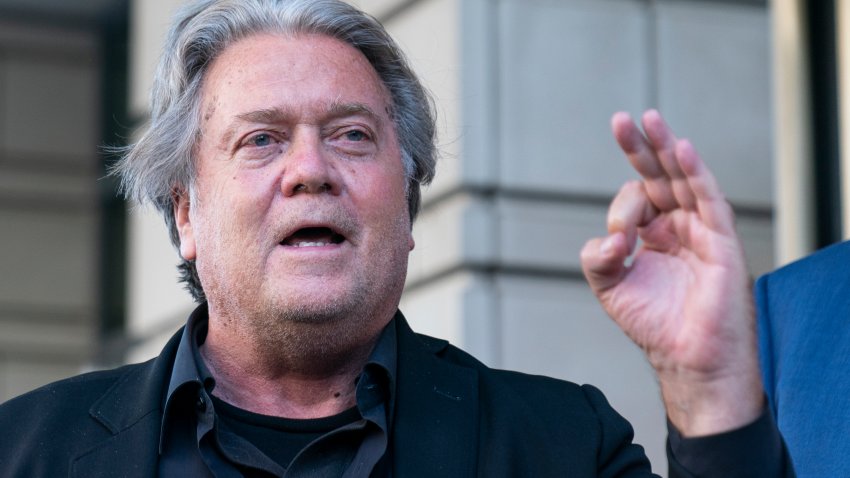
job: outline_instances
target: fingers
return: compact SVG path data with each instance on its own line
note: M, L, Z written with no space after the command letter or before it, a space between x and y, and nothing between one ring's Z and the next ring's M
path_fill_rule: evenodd
M638 229L651 222L659 214L647 196L642 181L632 181L625 184L614 198L609 208L607 224L609 236L593 239L587 242L581 252L582 269L593 291L598 295L615 286L621 281L626 271L624 260L634 252L637 240Z
M613 200L609 208L607 219L608 233L623 232L629 255L633 252L637 240L638 228L646 226L658 215L658 211L649 198L643 182L638 181L630 181L623 185Z
M650 109L643 115L642 122L646 137L640 130L627 113L619 112L612 117L612 129L617 142L626 154L633 167L643 176L649 196L656 207L664 212L679 208L693 210L696 206L695 196L690 189L687 179L678 162L675 150L677 139L658 112Z
M592 239L587 242L583 248L580 255L583 272L591 288L597 296L617 285L621 280L625 272L624 261L629 254L629 249L626 242L625 234L621 232L616 232L605 237Z
M670 182L671 187L678 206L687 210L693 210L696 206L696 199L689 185L685 174L681 168L675 151L677 139L657 110L649 110L642 116L642 124L650 143L655 150L655 154Z
M627 113L615 113L612 118L612 129L618 143L637 172L643 177L644 189L652 207L663 212L679 209L698 212L703 221L711 228L726 233L734 233L734 216L713 175L704 164L688 140L678 140L657 110L648 110L642 117L643 134Z
M619 145L636 171L643 177L648 192L655 206L662 211L668 211L679 207L675 197L670 179L650 144L628 114L623 112L613 114L611 125L614 136Z
M726 200L714 176L702 161L692 144L687 140L679 140L676 145L676 155L679 159L680 166L687 177L689 186L695 195L698 213L705 224L711 229L727 235L735 235L734 214L730 204Z

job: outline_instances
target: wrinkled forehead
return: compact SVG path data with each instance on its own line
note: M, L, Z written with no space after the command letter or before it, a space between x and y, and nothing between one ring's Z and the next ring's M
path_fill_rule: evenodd
M362 52L349 44L329 36L316 34L294 34L260 33L237 40L226 47L209 65L201 86L201 120L206 121L214 117L222 108L235 106L248 107L253 111L272 108L289 109L308 106L318 109L331 109L340 104L364 104L375 113L392 117L392 100L389 91L375 69Z

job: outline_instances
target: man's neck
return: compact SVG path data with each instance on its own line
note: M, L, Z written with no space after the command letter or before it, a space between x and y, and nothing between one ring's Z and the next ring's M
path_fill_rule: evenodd
M331 354L326 350L322 353L309 356L288 356L284 354L274 358L262 353L262 347L241 337L218 333L211 323L206 340L200 349L202 358L216 381L214 395L232 405L258 414L299 419L326 417L337 414L355 405L356 379L361 372L377 340L377 336L342 353Z

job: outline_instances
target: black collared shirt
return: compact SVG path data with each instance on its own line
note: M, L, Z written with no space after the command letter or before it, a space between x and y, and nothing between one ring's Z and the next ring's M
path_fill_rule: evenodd
M388 446L390 442L391 420L394 403L397 354L396 345L395 319L383 330L369 359L356 383L356 406L333 419L347 422L323 434L303 447L290 463L278 463L238 431L239 427L228 426L217 411L212 397L215 382L200 355L199 348L206 338L208 317L207 305L202 305L191 314L179 344L165 401L160 440L160 476L225 477L257 476L262 477L385 477L390 475L390 460ZM241 416L239 409L230 409L228 415L232 418ZM228 407L219 401L219 408Z

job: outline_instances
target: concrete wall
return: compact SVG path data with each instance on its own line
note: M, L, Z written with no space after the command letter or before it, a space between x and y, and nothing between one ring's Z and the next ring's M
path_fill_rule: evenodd
M94 357L97 326L98 215L97 200L99 117L99 46L93 33L80 29L43 27L0 20L0 331L0 402L37 386L81 371Z

